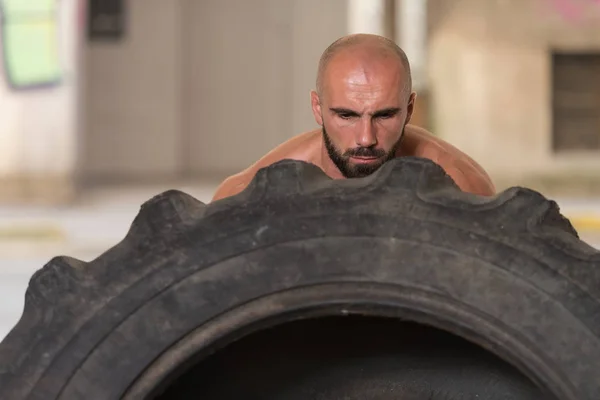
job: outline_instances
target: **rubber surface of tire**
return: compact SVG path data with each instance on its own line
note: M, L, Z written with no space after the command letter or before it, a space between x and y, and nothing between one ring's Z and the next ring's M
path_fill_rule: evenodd
M248 188L239 195L206 205L179 191L164 192L144 204L123 241L88 264L68 257L56 257L31 277L22 318L0 346L0 397L4 400L119 399L154 360L195 329L243 305L271 297L305 289L335 306L337 293L346 293L340 308L352 312L352 302L365 303L378 296L389 304L403 296L408 315L469 338L510 361L536 382L566 400L600 400L600 253L580 240L570 223L561 215L556 204L530 189L512 188L490 199L461 192L439 166L424 159L402 158L388 162L374 174L362 179L330 180L314 165L288 159L261 170Z

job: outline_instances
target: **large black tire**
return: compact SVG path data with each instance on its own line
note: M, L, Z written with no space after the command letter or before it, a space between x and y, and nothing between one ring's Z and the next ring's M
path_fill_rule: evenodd
M439 166L423 159L405 158L387 162L377 173L363 179L331 180L312 164L286 160L259 171L250 186L239 195L206 205L179 191L168 191L146 202L123 241L90 263L66 257L54 258L31 278L22 318L0 346L0 398L4 400L54 400L141 398L157 391L153 385L163 381L179 366L207 356L207 352L248 334L290 320L312 316L359 314L400 318L439 328L474 342L515 366L545 393L543 399L600 400L600 253L577 238L577 233L555 204L532 190L515 187L489 199L461 192ZM476 399L534 398L488 395Z

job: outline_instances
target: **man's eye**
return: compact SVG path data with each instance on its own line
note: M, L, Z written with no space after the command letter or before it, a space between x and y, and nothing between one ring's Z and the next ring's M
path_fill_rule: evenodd
M388 113L384 114L380 114L378 117L381 119L387 119L391 118L396 114L392 113Z
M354 117L355 115L347 113L342 113L338 114L340 118L345 119L350 119Z

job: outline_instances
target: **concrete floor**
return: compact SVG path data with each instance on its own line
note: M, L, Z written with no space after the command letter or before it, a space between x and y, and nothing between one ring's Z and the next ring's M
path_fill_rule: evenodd
M58 208L0 207L0 293L2 294L0 304L0 340L9 332L20 317L22 311L24 294L31 275L55 255L68 255L87 261L92 259L121 240L127 231L141 204L169 187L148 187L134 190L122 188L92 192L77 205L62 209ZM580 231L583 240L600 249L600 203L599 199L563 199L557 200L564 214L584 224ZM205 202L209 202L215 188L213 184L191 187L176 187ZM589 215L598 217L590 220ZM585 221L592 222L585 225Z

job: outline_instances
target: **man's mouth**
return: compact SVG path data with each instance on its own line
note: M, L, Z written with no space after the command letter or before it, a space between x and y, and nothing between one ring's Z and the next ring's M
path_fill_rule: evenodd
M352 156L351 159L356 163L371 163L378 160L380 158L376 157L358 157Z

